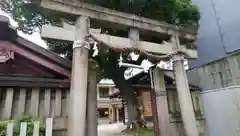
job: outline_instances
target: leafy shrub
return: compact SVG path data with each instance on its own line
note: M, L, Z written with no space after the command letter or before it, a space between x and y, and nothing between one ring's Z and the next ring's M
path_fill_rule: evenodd
M39 121L39 120L34 118L31 116L24 116L22 117L18 120L12 120L0 122L0 136L6 136L7 134L7 124L10 123L14 123L14 125L13 136L19 136L20 132L20 126L21 122L27 122L27 135L25 136L31 136L33 135L34 127L34 123L35 121ZM45 129L43 124L41 123L40 122L39 129L39 136L44 136L45 134Z

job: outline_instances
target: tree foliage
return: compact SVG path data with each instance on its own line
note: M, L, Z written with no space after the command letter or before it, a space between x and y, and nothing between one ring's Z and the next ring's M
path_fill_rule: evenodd
M156 20L165 22L181 26L189 26L198 27L198 22L200 18L200 14L197 6L192 3L191 0L88 0L88 2L97 5L116 10L135 14ZM27 2L27 0L9 0L4 6L4 10L11 13L13 17L19 24L19 29L30 34L34 28L39 27L46 23L53 23L57 21L60 21L57 15L52 16L50 12L45 11L41 11L40 8L30 2Z
M124 12L132 13L137 15L146 17L152 19L169 23L171 24L193 26L197 27L198 25L198 21L200 18L200 16L197 5L192 4L191 0L90 0L91 3L105 7L112 9L113 9Z

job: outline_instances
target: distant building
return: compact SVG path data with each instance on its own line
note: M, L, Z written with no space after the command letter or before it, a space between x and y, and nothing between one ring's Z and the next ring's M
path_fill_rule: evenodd
M170 130L171 128L172 135L170 136L183 136L185 135L183 127L181 115L180 108L178 100L176 88L175 79L173 72L174 71L168 70L164 70L164 75L166 91L166 95L161 95L161 97L162 101L161 106L158 107L161 112L162 116L161 119L165 118L163 119L170 122L168 123L173 127L169 127ZM156 119L157 108L156 107L156 102L155 105L153 101L154 95L155 94L151 92L155 91L151 88L151 80L148 72L143 71L145 70L140 70L137 74L129 78L128 77L128 82L130 82L135 91L137 102L137 108L142 112L141 116L146 120L144 121L154 122ZM200 135L205 135L203 134L207 131L203 128L205 123L201 99L200 98L200 93L199 88L191 84L191 80L189 83L191 93L191 97L193 102L193 106L195 114L197 121L197 125L198 131ZM116 92L109 97L113 98L117 98L120 97L120 92L118 91ZM156 68L159 70L163 70L164 69ZM167 122L166 125L168 124Z
M110 95L118 91L118 89L116 89L114 84L112 80L108 79L103 79L98 83L97 87L97 91L98 109L98 114L99 120L98 118L98 123L102 124L103 123L110 123L122 121L124 116L124 112L122 102L123 101L119 98L110 99Z

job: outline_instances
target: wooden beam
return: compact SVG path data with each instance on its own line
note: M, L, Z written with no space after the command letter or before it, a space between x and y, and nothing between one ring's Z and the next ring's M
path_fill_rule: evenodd
M69 1L65 0L41 0L41 7L55 11L69 14L78 16L80 15L87 16L94 19L99 21L101 23L107 22L112 27L114 27L114 25L120 25L120 27L125 28L134 27L132 28L137 28L141 31L149 31L156 32L160 34L170 35L174 35L178 30L180 35L183 39L193 40L196 39L196 30L189 29L183 28L182 27L177 29L177 27L176 26L161 22L149 19L132 14L117 11L97 6L90 4L85 3L81 1L77 1L73 0Z
M12 88L7 88L6 91L6 96L3 113L3 117L6 121L7 120L11 119L12 111L13 101L14 89Z
M44 116L45 118L50 116L50 112L51 102L51 89L45 89L44 100Z
M54 78L56 75L57 74L53 75L55 74L51 72L47 72L41 68L39 68L39 65L32 64L30 63L25 63L27 62L27 58L22 58L24 59L19 59L16 61L14 62L16 63L20 66L24 64L24 66L29 68L40 73L42 77ZM18 75L10 74L13 76L17 76ZM30 73L29 76L31 76Z
M20 88L19 100L18 104L17 117L21 117L23 114L25 110L26 98L26 93L27 89L25 88Z
M19 77L0 77L0 86L4 86L21 87L50 87L65 88L69 88L70 86L70 81L68 80L49 79L43 78L35 78Z
M40 88L32 88L31 95L31 99L30 114L33 115L35 117L39 116L38 115L39 107L38 109L39 103L39 98Z
M142 88L151 89L151 85L149 83L149 85L135 84L131 86L137 88ZM172 84L166 84L166 87L167 91L176 91L176 85ZM199 90L199 89L194 87L190 87L191 91Z
M173 52L173 45L167 42L166 42L163 44L154 43L150 42L143 41L139 41L137 47L134 47L133 43L132 45L132 40L128 38L119 37L105 34L101 34L94 29L90 29L91 36L92 35L98 39L99 39L105 43L106 43L112 48L120 48L125 49L138 48L138 49L157 54L167 54L171 52ZM41 36L44 38L61 40L68 41L74 41L75 33L75 27L73 26L68 25L64 24L64 27L49 26L44 26L42 27ZM186 57L190 59L196 59L198 56L196 50L187 49L183 46L182 45L182 50L184 50L187 54L187 56Z
M55 107L54 111L55 109L54 116L59 117L61 116L62 100L62 90L61 89L57 89L56 92L55 103Z

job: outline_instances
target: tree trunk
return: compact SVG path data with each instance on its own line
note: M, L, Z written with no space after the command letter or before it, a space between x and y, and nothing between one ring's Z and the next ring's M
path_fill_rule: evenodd
M120 91L120 93L123 97L127 104L128 116L128 121L126 130L129 130L131 125L136 121L140 119L140 117L137 108L137 102L136 97L137 97L134 92L134 89L133 89L131 84L126 80L125 81L124 74L125 69L117 66L116 66L113 73L114 73L112 78L116 86Z
M136 96L133 88L131 84L125 79L124 74L125 70L123 67L119 67L118 63L119 55L121 54L116 54L115 52L111 52L109 56L107 56L107 57L103 55L101 59L101 57L96 57L95 59L98 63L101 69L103 69L106 75L113 80L116 86L119 90L121 95L126 102L127 103L128 117L128 121L126 130L129 130L132 124L140 119L139 113L137 109L137 99L136 101L137 96Z

